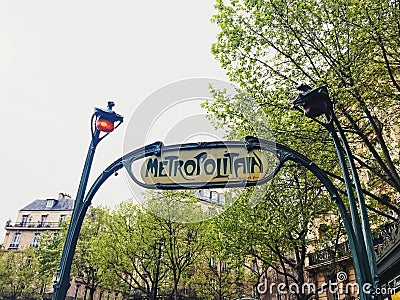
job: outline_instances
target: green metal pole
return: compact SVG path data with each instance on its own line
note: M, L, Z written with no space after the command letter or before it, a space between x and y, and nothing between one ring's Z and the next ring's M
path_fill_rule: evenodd
M365 202L362 191L361 186L352 155L346 138L338 120L335 115L332 102L329 97L328 89L324 86L312 90L308 85L302 84L297 88L300 92L299 96L293 101L293 108L298 109L303 106L304 114L326 128L332 136L337 154L346 188L347 194L349 199L350 213L352 221L352 225L357 243L357 245L360 249L361 255L360 259L363 276L365 280L359 288L364 291L364 283L367 283L374 288L376 287L376 265L372 240L368 217L366 210ZM356 202L353 187L353 182L356 189L358 203L360 207L361 221ZM326 119L326 123L321 122L316 118L323 115ZM353 178L351 179L346 158L347 158ZM371 298L373 294L365 292L366 298ZM341 141L336 133L339 132Z
M350 213L352 221L352 225L356 236L356 240L361 250L361 255L360 259L361 263L361 267L365 275L365 279L366 281L362 284L368 283L372 284L374 281L370 269L368 256L368 252L365 246L366 244L366 238L363 233L359 215L358 212L351 180L342 146L336 132L336 130L330 122L326 127L330 133L333 139L338 158L341 168L348 196L349 201Z
M57 274L56 280L53 286L54 288L52 299L55 300L64 300L68 289L70 285L70 272L78 238L83 221L90 202L84 201L86 189L95 151L98 144L101 140L120 125L123 121L123 117L113 111L114 103L115 102L109 101L106 109L96 108L91 120L91 129L92 137L86 158L81 177L75 202L70 224L68 230L66 239L63 250L59 268ZM104 122L110 125L105 127L100 126ZM100 137L100 130L106 134ZM101 120L103 122L96 123Z
M70 272L79 233L82 222L79 222L84 196L96 148L99 141L99 136L100 132L96 129L92 136L92 140L89 148L82 173L80 182L69 227L68 230L57 275L56 280L53 286L54 289L52 297L53 300L64 300L70 285Z
M377 267L376 263L374 246L373 245L373 239L366 207L365 200L360 181L355 165L353 156L350 149L347 139L341 126L338 120L333 113L333 120L337 128L343 144L346 155L348 158L350 169L352 173L353 181L355 186L360 212L362 230L370 269L372 282L375 290L378 286Z
M356 246L359 250L360 254L359 255L360 267L362 274L362 283L358 285L360 285L359 290L368 283L372 284L373 282L368 262L368 257L367 252L365 246L365 239L361 227L361 225L354 194L349 174L341 146L338 142L338 138L335 132L331 136L333 137L340 165L341 165L342 172L345 183L349 201L350 214L352 222L352 226L355 233L355 238L357 242ZM370 295L362 293L359 291L359 293L366 297L364 299L370 299Z

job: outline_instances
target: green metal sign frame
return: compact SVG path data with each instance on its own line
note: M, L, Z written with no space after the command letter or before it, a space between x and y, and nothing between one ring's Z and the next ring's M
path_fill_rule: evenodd
M264 184L273 178L287 161L293 161L303 166L315 175L326 188L329 193L331 200L335 202L339 211L347 234L355 270L357 282L359 286L359 296L361 300L368 300L377 296L375 292L378 284L372 237L363 193L349 145L339 122L334 113L326 87L321 87L313 90L305 84L299 87L302 92L294 102L294 108L298 109L302 106L306 115L326 128L332 136L341 168L348 196L350 214L347 210L336 188L326 173L305 156L290 148L270 141L248 136L244 142L234 141L183 144L179 145L164 146L162 142L157 142L135 150L118 159L105 169L95 181L89 191L85 194L91 166L97 145L108 133L102 136L98 128L94 127L95 122L103 118L116 124L115 129L123 122L123 117L115 113L112 109L115 103L109 102L106 110L96 109L92 117L92 138L82 174L73 212L54 287L53 300L64 300L69 286L71 266L79 234L84 218L94 196L102 184L111 176L124 167L134 182L143 188L171 190L244 187ZM276 159L276 164L266 172L257 177L248 178L238 176L217 181L211 180L199 180L193 179L186 182L143 182L136 177L132 169L132 164L139 160L154 157L162 157L163 153L185 151L209 150L224 148L228 151L230 147L245 148L248 153L255 150L265 151L273 155ZM315 118L325 115L326 123L321 122ZM367 292L363 289L367 284L371 289ZM352 180L355 186L356 196L353 190ZM175 155L179 164L179 155ZM359 216L356 201L359 207ZM160 175L166 175L161 171ZM165 166L161 165L159 170Z

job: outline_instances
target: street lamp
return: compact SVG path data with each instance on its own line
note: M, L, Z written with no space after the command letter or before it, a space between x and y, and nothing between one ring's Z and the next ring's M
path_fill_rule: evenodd
M67 234L57 275L56 280L53 286L54 289L52 297L53 300L64 300L68 289L70 285L70 274L71 266L79 234L85 215L90 203L85 197L86 188L95 151L98 143L115 129L122 124L123 120L122 116L113 111L114 102L109 101L106 109L97 108L96 107L91 119L91 141L83 169L77 194L75 201L70 223Z
M329 132L332 137L341 168L349 201L349 205L352 224L357 244L361 251L361 257L357 257L361 266L355 266L356 272L358 267L359 271L361 279L360 293L364 284L372 284L372 294L378 285L377 270L371 231L363 193L361 185L354 161L347 139L341 126L334 112L333 105L328 94L328 90L325 86L319 87L313 90L308 85L302 84L297 88L300 92L298 97L293 102L293 108L304 112L305 115L325 127ZM325 116L325 122L318 120L320 116ZM357 209L356 198L359 206L360 214ZM352 186L353 183L356 191L356 197ZM352 175L350 177L349 168Z

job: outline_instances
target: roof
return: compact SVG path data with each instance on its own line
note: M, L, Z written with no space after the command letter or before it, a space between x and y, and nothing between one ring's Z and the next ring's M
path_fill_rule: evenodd
M61 200L53 199L47 199L43 200L37 199L20 210L21 211L72 211L73 209L75 199L59 199ZM53 200L55 204L51 207L46 207L47 203L48 200Z

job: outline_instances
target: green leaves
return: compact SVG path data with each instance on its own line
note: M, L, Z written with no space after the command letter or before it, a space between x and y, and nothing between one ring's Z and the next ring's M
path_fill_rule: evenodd
M38 297L40 290L40 277L37 257L34 248L28 248L22 251L8 251L0 252L0 294L9 298L10 299L19 299L29 297Z
M400 180L398 162L398 141L400 102L399 18L400 10L397 2L376 0L364 1L353 0L293 1L282 0L264 1L216 1L217 14L211 19L221 28L216 41L212 47L212 52L226 72L232 82L237 83L244 92L254 100L252 105L246 98L247 106L215 91L217 102L206 106L214 123L227 126L230 137L252 134L248 118L243 118L246 112L262 122L274 132L275 139L307 155L321 167L340 174L330 138L319 125L290 110L291 101L296 97L295 88L298 83L307 83L315 87L322 85L328 86L338 117L343 125L353 150L366 187L379 193L383 190L394 198L400 191Z
M210 243L223 259L235 258L241 260L242 266L246 266L248 274L252 274L256 277L254 282L261 280L269 268L277 269L282 277L298 283L304 282L306 275L304 268L306 264L305 258L310 251L314 251L318 247L323 247L332 240L332 236L327 234L323 237L319 237L316 227L320 222L325 222L324 217L335 210L335 206L324 188L314 175L297 165L288 165L282 169L272 182L269 187L262 186L255 188L249 188L240 193L235 193L237 198L233 205L222 215L213 221L215 231L214 236L224 237L220 240L215 239ZM337 227L334 221L326 224L327 231L337 233ZM309 295L299 293L298 297L306 299ZM258 199L258 204L250 203L253 199ZM328 218L332 221L336 218Z
M103 219L102 230L96 235L94 244L96 249L94 256L98 266L98 271L108 282L112 288L118 288L128 295L136 291L144 294L151 299L156 299L160 288L163 284L163 292L168 291L171 296L178 296L178 290L182 277L189 267L193 265L203 248L202 234L204 225L200 223L186 223L176 222L174 216L181 221L186 219L192 220L192 214L198 214L199 207L195 208L191 206L176 206L181 201L186 204L192 201L187 193L179 193L165 192L160 199L160 194L149 194L149 200L146 208L151 208L151 211L137 205L130 201L123 202L112 212Z
M344 129L353 151L363 186L379 195L386 193L393 199L400 194L398 126L400 109L400 61L399 57L400 45L399 17L400 11L398 3L391 1L328 0L302 1L283 0L259 1L255 0L233 1L217 1L217 14L211 19L221 28L211 50L232 81L243 90L236 96L228 95L222 91L212 91L216 102L204 104L214 125L225 129L229 139L241 139L246 135L255 135L282 143L304 154L320 167L336 175L341 174L331 139L324 128L289 108L296 95L295 87L300 83L306 83L314 87L324 85L328 87L338 117ZM235 193L238 199L227 213L218 219L218 228L227 239L224 246L239 255L254 257L263 263L264 271L267 267L293 270L284 273L292 280L302 282L305 278L300 269L305 266L304 255L311 249L322 247L340 239L343 230L338 220L335 206L330 200L325 190L311 175L284 168L278 175L267 190L249 189ZM383 199L376 197L369 203L383 212L389 210ZM258 199L259 204L255 207L249 206L249 198ZM384 221L381 217L373 219L378 224ZM315 229L324 224L323 233ZM336 181L338 188L343 189L342 182Z

